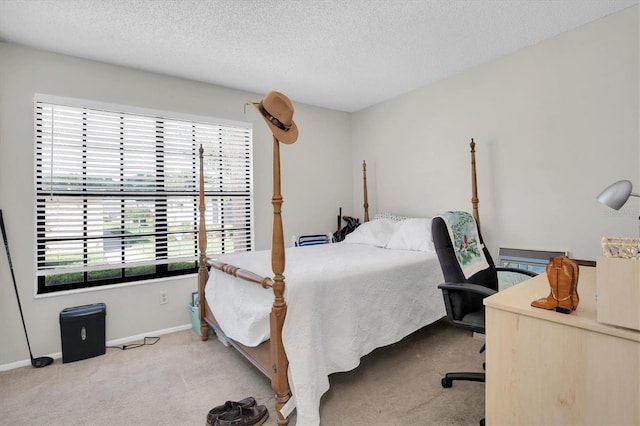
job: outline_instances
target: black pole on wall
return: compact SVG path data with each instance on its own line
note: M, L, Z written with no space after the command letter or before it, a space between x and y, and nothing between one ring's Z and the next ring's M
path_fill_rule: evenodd
M32 366L36 368L45 367L53 362L53 358L45 356L36 358L33 357L31 350L21 305L14 272L11 259L6 231L1 208L0 210L0 226L10 269L20 314L25 335L27 343Z

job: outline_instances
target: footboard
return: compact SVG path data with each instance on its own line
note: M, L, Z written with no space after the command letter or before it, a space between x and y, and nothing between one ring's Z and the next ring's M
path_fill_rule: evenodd
M217 335L235 348L267 377L273 381L274 377L274 371L271 354L271 340L268 340L255 347L246 346L226 336L205 300L203 306L204 314L201 320L201 327L203 327L203 331L208 328L207 326L213 327ZM262 277L250 271L221 262L209 260L208 265L213 268L243 280L260 285L264 288L272 288L273 280L268 277Z
M212 327L220 339L235 348L268 378L273 382L273 371L271 359L271 341L268 340L255 347L246 346L227 337L204 298L204 286L200 292L200 315L202 340L208 340L208 328ZM271 287L273 281L269 278L263 278L249 271L216 261L210 261L206 264L213 268L253 283L259 284L266 288ZM208 274L206 266L199 274L199 279L206 285Z

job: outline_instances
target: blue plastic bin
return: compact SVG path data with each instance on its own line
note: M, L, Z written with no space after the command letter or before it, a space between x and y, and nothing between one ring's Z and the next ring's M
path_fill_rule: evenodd
M193 331L199 336L201 336L201 332L199 314L199 308L194 306L193 306L192 302L188 302L188 307L190 312ZM214 330L209 326L209 335L214 335Z

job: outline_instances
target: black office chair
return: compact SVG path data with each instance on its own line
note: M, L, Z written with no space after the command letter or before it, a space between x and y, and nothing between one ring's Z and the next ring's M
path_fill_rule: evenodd
M498 289L498 272L503 271L535 276L535 272L520 269L496 267L488 250L484 245L481 234L478 229L479 240L483 245L483 252L489 267L476 273L468 278L465 277L457 259L447 226L443 218L435 217L432 221L432 236L434 244L445 281L438 286L442 291L448 320L452 325L481 334L485 334L485 309L483 303L484 298L496 293ZM441 383L443 387L450 388L454 380L461 380L481 382L485 382L485 372L452 372L446 374ZM480 352L485 351L483 346ZM479 423L484 424L484 419Z

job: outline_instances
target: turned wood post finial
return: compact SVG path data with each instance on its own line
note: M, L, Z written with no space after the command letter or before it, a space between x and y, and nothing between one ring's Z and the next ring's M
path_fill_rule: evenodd
M368 209L369 205L368 202L367 179L367 174L366 161L363 160L362 166L363 174L363 187L364 201L363 205L364 211L364 217L363 221L368 223L369 219L369 214Z
M470 146L471 150L471 167L472 189L472 196L471 200L473 208L473 217L475 218L478 228L480 228L480 223L478 207L479 200L477 194L477 183L476 172L475 149L475 143L473 138L471 138Z

